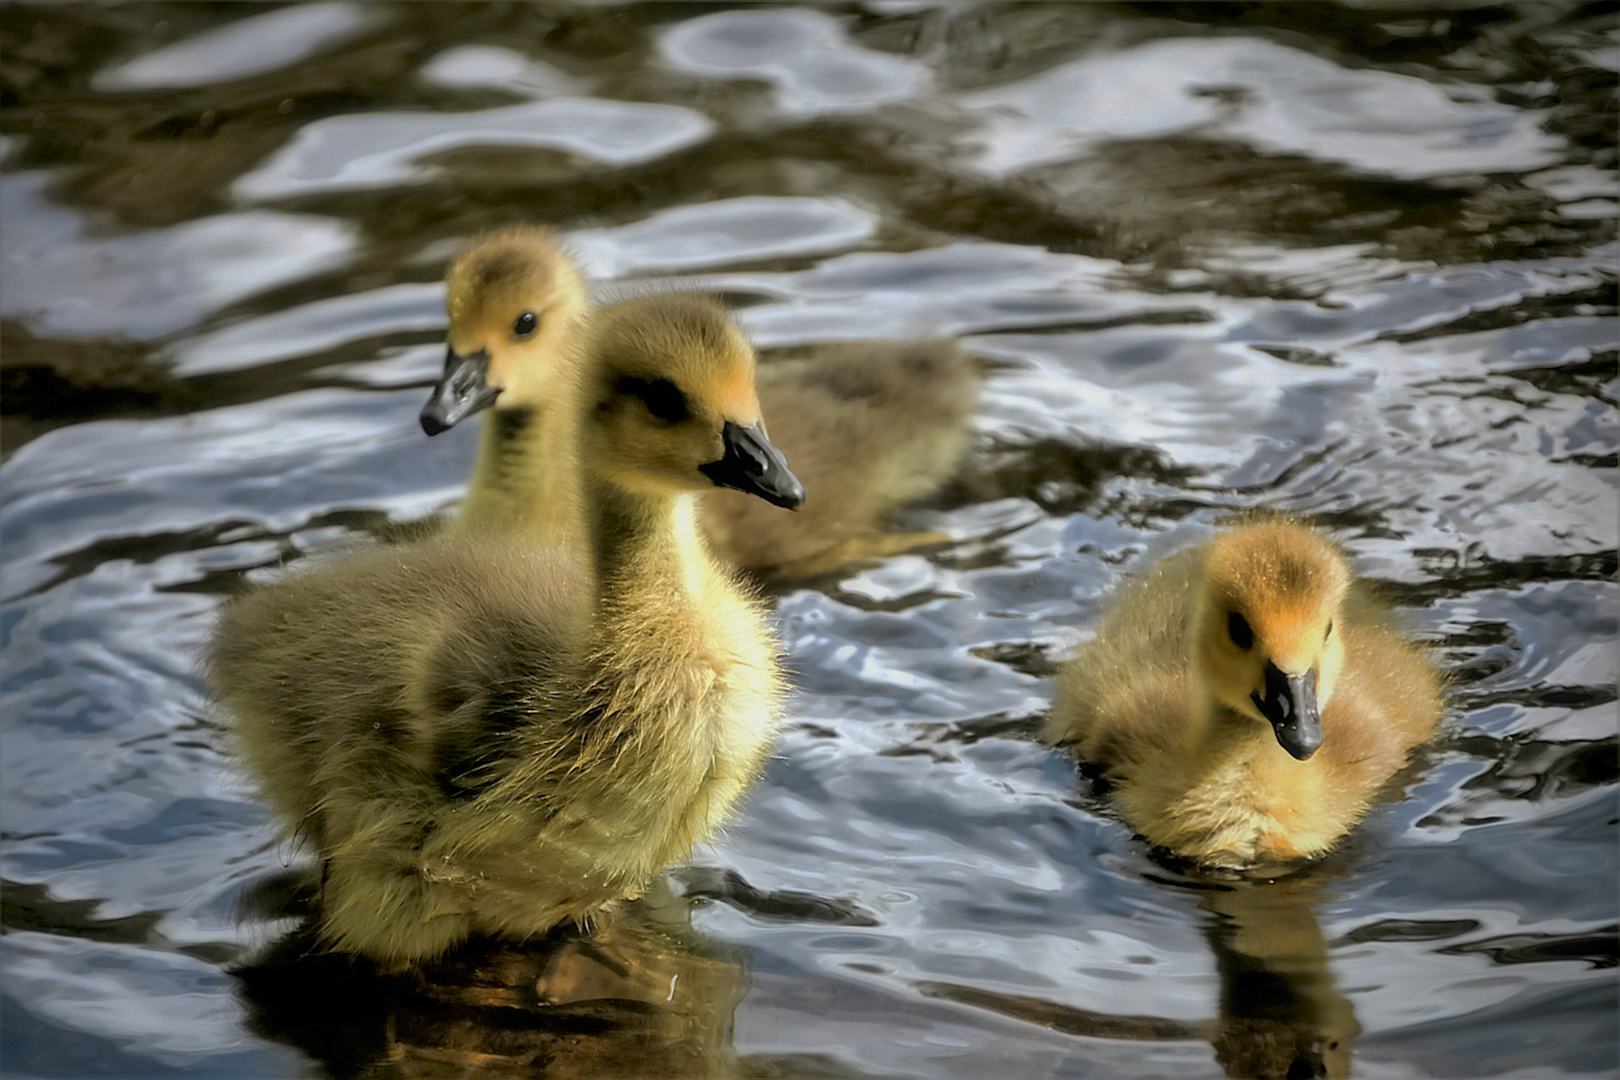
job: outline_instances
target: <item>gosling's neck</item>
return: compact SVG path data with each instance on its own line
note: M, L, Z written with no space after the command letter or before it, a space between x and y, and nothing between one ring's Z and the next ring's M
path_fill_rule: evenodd
M584 540L582 484L577 463L576 433L578 428L577 411L560 402L541 407L492 410L484 420L470 489L461 509L457 527L469 531L518 533L528 538L573 546Z
M596 475L586 482L599 595L604 604L617 607L649 605L689 608L714 569L697 529L697 499L693 493L651 494L630 491Z

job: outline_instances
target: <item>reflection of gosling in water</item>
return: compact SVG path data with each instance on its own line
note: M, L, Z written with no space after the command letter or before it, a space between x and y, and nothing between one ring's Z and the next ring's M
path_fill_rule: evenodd
M699 522L716 555L731 565L813 574L851 560L945 539L937 534L881 535L883 517L891 510L938 487L953 474L965 449L979 384L975 363L954 341L863 342L815 346L801 355L760 366L756 388L769 433L813 494L799 515L783 514L747 497L719 491L703 498ZM584 330L584 294L574 267L549 229L516 226L479 239L452 267L448 276L449 346L446 368L421 416L425 430L434 435L491 404L470 489L454 529L517 528L530 535L549 536L570 518L574 490L555 466L558 448L569 441L567 401L575 385L572 341Z
M747 991L746 948L707 939L690 925L693 903L673 896L663 878L654 878L645 897L623 905L587 933L561 928L538 940L520 943L483 938L436 962L425 962L403 977L382 975L349 956L325 951L309 926L300 926L234 970L250 1030L276 1041L291 1043L322 1063L331 1076L500 1080L728 1076L735 1009Z
M473 932L525 938L641 891L654 874L712 833L761 767L779 717L784 688L762 610L706 553L694 522L697 492L728 485L788 507L802 500L804 490L760 430L751 350L720 307L692 297L662 297L623 305L596 320L584 357L583 416L577 423L585 542L574 548L456 532L305 571L246 595L225 610L210 655L211 682L231 715L242 760L289 831L307 837L322 859L321 935L336 946L394 964L435 955Z
M1120 594L1093 641L1059 671L1057 700L1044 734L1049 741L1074 744L1078 758L1104 767L1127 822L1152 843L1206 863L1242 867L1322 854L1353 826L1415 746L1431 736L1442 710L1441 683L1421 653L1386 625L1386 615L1353 579L1344 555L1316 532L1292 521L1263 520L1224 529L1209 544L1168 557Z

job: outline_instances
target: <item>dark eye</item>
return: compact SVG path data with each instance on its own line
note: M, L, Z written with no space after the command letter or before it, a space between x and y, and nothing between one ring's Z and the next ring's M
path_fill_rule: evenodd
M1330 620L1326 628L1324 635L1324 642L1331 638L1334 628L1334 624L1332 620Z
M1237 612L1229 612L1227 626L1229 636L1235 646L1242 650L1247 650L1253 645L1254 639L1253 631L1246 619Z
M528 338L538 329L539 317L535 312L525 311L518 316L513 325L513 334L519 338Z
M618 392L633 395L641 400L652 416L667 423L677 423L685 420L691 415L685 394L671 380L663 378L646 380L630 377L618 379L616 386Z

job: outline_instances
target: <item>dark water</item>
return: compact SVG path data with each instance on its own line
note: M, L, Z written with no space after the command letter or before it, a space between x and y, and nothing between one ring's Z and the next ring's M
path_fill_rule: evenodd
M0 10L4 151L0 212L4 377L4 1072L16 1077L690 1075L966 1077L1304 1075L1535 1077L1616 1073L1616 76L1620 55L1615 6L957 5L875 0L860 6L729 11L706 5L51 5ZM413 419L440 355L443 265L475 230L525 219L558 224L599 281L660 276L726 291L760 347L842 338L960 333L990 364L976 449L962 476L902 522L955 535L954 545L772 589L800 688L777 758L734 827L601 938L474 952L420 980L388 980L308 953L291 922L236 924L243 887L293 860L229 764L192 664L221 597L254 572L454 505L471 462L473 427L429 443ZM1216 879L1155 862L1035 733L1055 660L1082 635L1119 576L1249 505L1320 515L1436 645L1455 682L1447 730L1338 855L1276 885Z

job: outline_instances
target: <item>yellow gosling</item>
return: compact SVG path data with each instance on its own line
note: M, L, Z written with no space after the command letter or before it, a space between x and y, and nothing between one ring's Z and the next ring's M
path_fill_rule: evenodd
M588 544L536 543L517 533L451 530L420 543L381 548L252 590L225 608L208 657L210 681L229 715L240 759L290 836L305 838L321 858L320 935L330 945L396 966L438 955L472 933L523 939L641 892L657 872L715 832L761 768L779 721L785 689L764 611L706 552L694 520L697 494L714 485L734 487L791 508L804 489L760 429L752 351L721 308L696 298L665 297L623 305L596 322L585 346L575 428Z
M447 276L448 347L444 370L419 418L427 434L436 435L490 405L496 406L485 419L470 491L452 528L466 530L517 528L536 538L575 542L581 519L578 470L561 464L570 460L579 412L575 400L581 386L581 366L577 354L586 331L589 303L585 282L552 230L537 226L517 226L482 236L453 264Z
M1315 531L1290 520L1262 519L1224 529L1208 544L1169 556L1120 593L1096 635L1058 674L1057 700L1043 733L1050 742L1072 744L1079 759L1103 767L1126 821L1150 842L1206 864L1243 868L1319 855L1330 849L1358 821L1413 748L1431 736L1443 710L1442 683L1420 649L1389 628L1387 614L1354 579L1343 553Z

